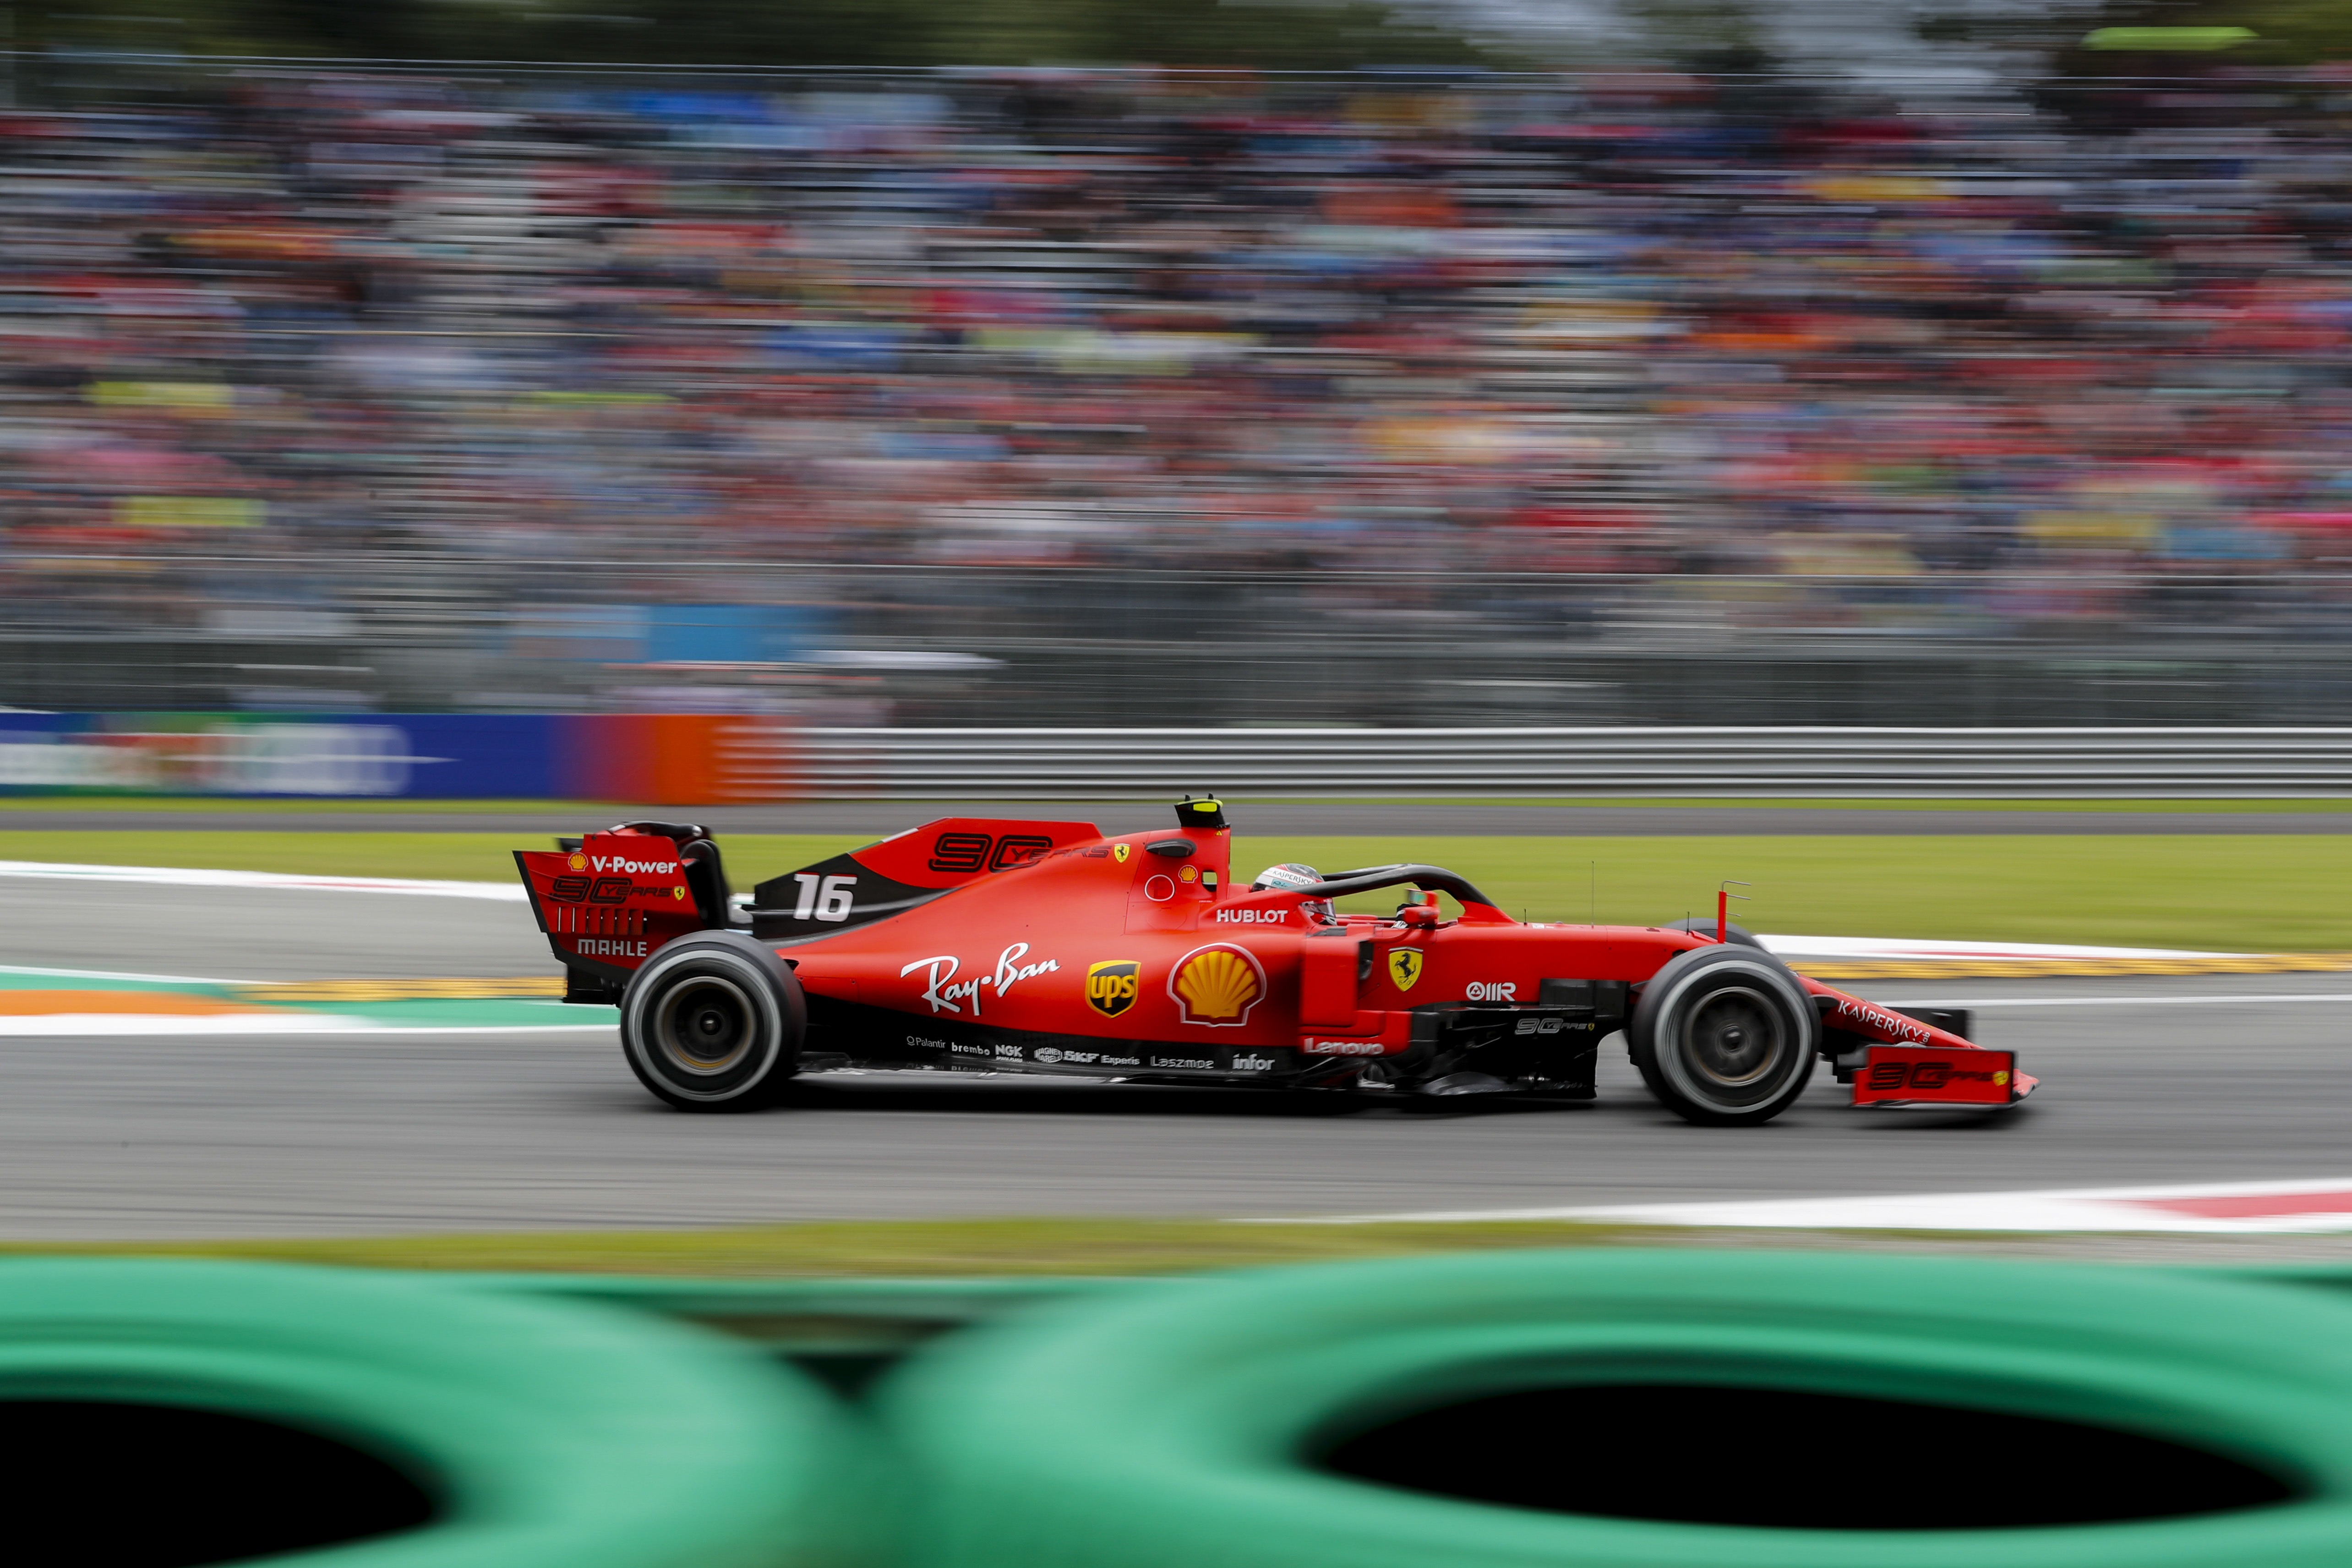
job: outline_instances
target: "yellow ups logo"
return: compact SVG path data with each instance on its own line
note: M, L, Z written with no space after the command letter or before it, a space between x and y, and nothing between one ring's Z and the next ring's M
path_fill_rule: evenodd
M1091 963L1086 973L1085 994L1088 1005L1106 1017L1116 1017L1129 1009L1137 998L1139 987L1139 962L1122 960Z

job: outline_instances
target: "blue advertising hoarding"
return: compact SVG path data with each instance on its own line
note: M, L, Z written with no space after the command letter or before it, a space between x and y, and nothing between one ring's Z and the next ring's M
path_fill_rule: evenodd
M566 762L582 752L576 731L593 721L552 715L352 714L348 715L0 713L0 793L447 799L549 799L577 795L588 781Z

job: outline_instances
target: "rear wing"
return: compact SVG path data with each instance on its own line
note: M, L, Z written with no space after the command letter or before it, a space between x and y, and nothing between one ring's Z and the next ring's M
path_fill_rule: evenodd
M717 850L697 827L686 841L633 826L564 841L553 851L515 851L515 858L536 921L568 972L567 1000L613 1001L631 973L658 948L677 937L726 922L724 879L717 868ZM709 851L707 858L691 858L698 847Z

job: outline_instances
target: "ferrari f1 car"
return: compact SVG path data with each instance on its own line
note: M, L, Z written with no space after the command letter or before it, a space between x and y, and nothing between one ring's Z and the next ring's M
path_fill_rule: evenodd
M1640 928L1518 921L1460 875L1425 865L1389 865L1265 887L1234 884L1223 806L1189 797L1176 807L1177 830L1109 836L1083 822L949 817L758 884L746 910L731 900L718 846L699 825L639 821L515 856L536 917L567 973L566 1001L617 1005L625 1059L650 1092L682 1110L719 1110L764 1103L794 1074L847 1068L1081 1076L1142 1083L1213 1083L1408 1094L1506 1092L1591 1100L1600 1042L1621 1030L1645 1084L1662 1103L1694 1123L1760 1124L1790 1106L1824 1058L1857 1105L2010 1106L2033 1088L2010 1054L1972 1045L1966 1014L1882 1008L1795 973L1725 921ZM1338 912L1333 900L1402 889L1390 915Z

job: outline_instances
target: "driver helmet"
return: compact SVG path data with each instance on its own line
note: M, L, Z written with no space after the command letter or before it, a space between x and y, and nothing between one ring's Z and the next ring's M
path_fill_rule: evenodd
M1314 867L1300 863L1284 863L1266 868L1252 883L1252 891L1276 890L1308 887L1320 883L1323 879ZM1306 918L1319 923L1333 923L1337 918L1331 901L1328 900L1302 900L1300 908Z

